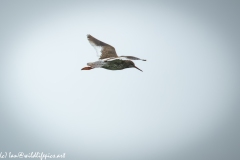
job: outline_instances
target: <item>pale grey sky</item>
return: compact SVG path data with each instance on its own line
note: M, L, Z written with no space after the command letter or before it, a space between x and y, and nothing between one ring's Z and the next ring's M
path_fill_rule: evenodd
M101 160L128 160L139 159L146 160L169 159L167 160L226 159L236 160L240 158L238 151L239 143L239 82L239 32L239 1L135 1L131 2L123 1L116 2L106 1L28 1L0 1L1 35L0 39L1 107L1 135L0 152L42 152L54 154L66 153L66 159ZM127 69L120 71L111 71L103 69L96 69L88 71L80 71L87 63L97 60L96 52L86 39L87 33L115 47L118 55L130 55L148 60L146 62L136 61L135 63L143 72L133 69Z

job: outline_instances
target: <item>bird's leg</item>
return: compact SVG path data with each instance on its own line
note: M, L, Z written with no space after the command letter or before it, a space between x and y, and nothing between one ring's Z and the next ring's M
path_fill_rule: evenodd
M90 70L94 68L87 66L89 67L85 67L80 70Z

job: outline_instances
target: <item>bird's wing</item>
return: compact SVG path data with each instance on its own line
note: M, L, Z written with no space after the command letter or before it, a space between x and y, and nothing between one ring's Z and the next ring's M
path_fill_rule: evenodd
M117 57L113 57L102 59L104 61L112 61L117 59L124 60L138 60L147 61L145 59L141 59L133 56L121 56Z
M130 60L138 60L147 61L145 59L141 59L133 56L120 56L120 58Z
M97 53L97 54L100 58L98 59L103 59L113 57L118 57L114 47L99 40L90 35L87 35L87 37L90 43L95 49Z

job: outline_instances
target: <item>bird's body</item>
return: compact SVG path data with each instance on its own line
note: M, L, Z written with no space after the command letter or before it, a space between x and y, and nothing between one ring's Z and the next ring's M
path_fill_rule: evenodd
M132 61L128 60L127 60L116 59L111 61L105 62L107 63L103 65L102 68L110 70L120 70L128 68L130 68L131 65L133 67L134 65Z
M97 54L100 58L99 57L99 61L87 63L88 66L81 69L84 70L88 70L96 68L102 68L110 70L121 70L127 68L135 68L141 71L143 71L142 70L135 66L135 64L130 60L141 60L146 61L146 60L131 56L117 56L117 54L115 50L115 48L110 45L98 40L90 35L87 35L87 37L90 43L96 50Z
M113 59L115 60L107 61L99 61L87 63L87 65L91 67L92 68L102 68L110 70L121 70L127 68L129 68L129 66L134 66L133 62L129 60Z

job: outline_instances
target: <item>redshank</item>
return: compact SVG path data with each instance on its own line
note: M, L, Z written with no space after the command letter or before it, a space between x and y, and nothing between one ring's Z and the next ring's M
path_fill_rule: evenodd
M128 68L135 68L141 71L143 71L142 70L135 66L135 65L132 60L139 60L146 61L145 59L141 59L133 56L118 56L116 52L114 47L97 39L90 35L87 35L87 37L90 43L95 49L99 58L99 60L95 62L93 62L87 63L88 66L81 69L84 70L90 70L96 68L102 68L110 70L120 70Z

